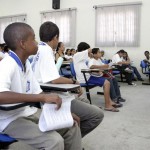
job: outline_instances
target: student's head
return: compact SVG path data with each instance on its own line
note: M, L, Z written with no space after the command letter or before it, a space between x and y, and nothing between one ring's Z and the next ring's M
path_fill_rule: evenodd
M96 59L101 58L101 53L99 48L93 48L92 51L93 57Z
M128 53L125 51L124 50L123 57L126 58L128 57Z
M104 50L99 51L101 52L101 56L103 57L105 53Z
M7 45L5 43L1 43L3 44L0 44L0 51L3 51L5 46Z
M90 45L85 42L80 42L77 47L77 51L80 52L81 52L90 48Z
M71 55L71 50L70 49L66 49L66 50L65 54L69 56Z
M72 57L76 52L77 51L73 48L70 50L71 52Z
M59 51L64 52L65 48L64 44L61 42L59 42L56 49L57 53Z
M122 49L118 51L117 54L119 54L120 57L123 57L125 51Z
M33 29L27 24L19 22L14 22L16 23L13 23L7 26L4 32L4 40L7 46L13 51L15 51L15 52L19 50L20 52L22 49L22 53L26 54L26 56L32 55L36 54L38 48L37 46L37 42L35 40L35 35Z
M54 51L55 48L56 50L59 40L59 29L56 24L52 23L54 22L46 21L48 22L44 22L40 27L39 36L40 36L40 40L44 42L48 43L50 42L51 44L50 45Z
M144 54L146 57L149 57L149 51L145 51Z

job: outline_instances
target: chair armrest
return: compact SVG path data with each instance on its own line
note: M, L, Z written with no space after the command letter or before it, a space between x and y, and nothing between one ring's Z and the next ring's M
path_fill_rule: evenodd
M0 105L0 110L7 111L14 110L22 107L29 106L33 106L37 103L33 102L29 102L25 103L21 103L15 104L8 106L10 105L5 106L7 105Z

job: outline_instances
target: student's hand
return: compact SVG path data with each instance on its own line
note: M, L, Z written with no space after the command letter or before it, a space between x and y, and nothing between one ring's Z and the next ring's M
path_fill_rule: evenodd
M77 89L78 95L79 98L83 93L82 87L80 87ZM81 84L77 81L76 80L76 84L80 85Z
M76 115L73 113L72 114L73 120L78 123L79 128L80 126L80 118Z
M57 111L61 106L62 102L62 99L57 95L52 93L50 94L44 94L44 102L47 103L53 103L57 105L57 109L56 107Z

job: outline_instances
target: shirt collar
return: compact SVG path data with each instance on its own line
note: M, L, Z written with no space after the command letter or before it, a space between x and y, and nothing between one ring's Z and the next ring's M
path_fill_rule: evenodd
M23 71L24 71L24 67L20 59L15 52L14 52L10 50L9 52L9 56L13 58L21 69Z

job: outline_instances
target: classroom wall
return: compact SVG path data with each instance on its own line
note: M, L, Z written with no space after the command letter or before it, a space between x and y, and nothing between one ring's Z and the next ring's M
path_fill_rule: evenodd
M109 4L117 3L130 2L134 2L136 1L128 0L97 0L60 0L61 2L60 7L62 8L60 9L76 7L77 9L77 29L76 46L79 42L84 41L88 43L93 47L95 46L95 34L94 36L95 30L95 11L93 7L94 5ZM38 35L38 31L40 26L41 20L40 12L43 11L48 10L52 10L52 0L25 0L27 1L19 0L1 0L0 11L0 17L3 16L19 14L26 13L27 15L27 23L31 25L35 31L37 39L38 40L39 40ZM148 0L142 0L141 21L141 33L140 40L141 38L140 47L134 47L130 48L126 47L122 48L124 49L128 52L131 59L135 62L135 63L139 70L140 68L139 66L140 60L144 58L144 56L143 52L146 50L150 50L150 40L149 42L150 36L149 32L150 30L150 20L148 16L150 12L149 5L150 7L150 1ZM122 47L105 47L104 49L106 53L106 57L110 58Z

